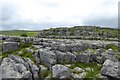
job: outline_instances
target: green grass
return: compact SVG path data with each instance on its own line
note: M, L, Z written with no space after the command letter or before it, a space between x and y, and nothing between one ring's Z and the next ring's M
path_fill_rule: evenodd
M33 31L21 30L12 30L8 31L2 31L0 34L4 35L13 36L20 36L22 34L27 34L28 37L35 37L38 33L38 31Z
M4 40L0 40L0 43L4 42L2 41Z
M34 57L33 58L32 53L29 52L24 48L21 50L19 50L23 52L24 53L18 55L21 56L23 58L29 58L34 62L35 62Z
M97 63L74 63L74 64L69 67L69 68L74 69L75 67L79 67L83 69L86 71L86 76L83 77L86 78L98 78L98 74L100 73L102 66L103 65L97 65ZM93 69L93 72L92 70L88 71L84 69L88 68L89 67L90 69Z
M112 50L118 52L119 49L120 51L120 48L112 44L107 44L105 48L107 50L111 48Z
M120 54L118 53L115 57L120 61Z
M41 74L41 78L43 78L47 77L50 73L50 71L48 70L42 73Z
M18 50L9 51L9 52L2 53L2 58L8 57L8 55L13 54L13 55L17 55L17 51L18 53L20 49L16 49Z
M31 45L33 44L28 44L20 43L19 46L19 48L15 50L3 53L2 54L2 58L6 57L10 54L19 55L17 53L25 48L33 46ZM25 55L27 56L27 52ZM29 56L27 57L32 57L30 56Z
M19 46L20 49L28 47L31 47L33 45L29 43L20 43Z
M18 49L13 51L5 52L7 53L2 53L2 58L4 58L8 56L10 54L21 56L23 58L29 58L34 62L35 62L34 58L31 53L27 52L28 51L24 48L22 49ZM22 51L22 54L18 54L19 51Z

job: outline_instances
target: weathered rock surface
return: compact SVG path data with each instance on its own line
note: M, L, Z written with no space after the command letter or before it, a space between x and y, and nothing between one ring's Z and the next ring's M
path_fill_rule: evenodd
M84 77L86 74L86 72L81 72L83 73L75 74L76 73L72 74L73 78L79 78L77 79L81 78L85 78Z
M18 49L19 45L17 42L3 42L3 46L2 49L3 47L3 52L13 51L14 50Z
M2 78L23 78L23 76L24 76L24 78L26 78L24 75L27 75L26 71L27 71L26 67L22 63L17 64L13 59L10 58L5 58L3 59L1 66L2 67ZM32 78L32 74L31 73L29 73L31 75L27 76L28 78ZM23 74L25 74L23 75ZM24 73L23 73L24 72Z
M2 78L29 78L30 80L34 78L40 78L38 76L38 71L39 71L38 67L34 64L33 63L32 61L27 58L28 59L24 59L27 61L24 61L21 57L12 55L11 55L7 57L3 59L3 60L0 67L2 68ZM36 76L37 74L37 77Z
M20 37L15 36L17 37L10 36L10 37L5 40L5 41L10 42L20 42Z
M70 70L68 67L58 64L57 64L53 66L52 69L52 74L54 78L70 78L71 75Z
M120 62L118 61L115 62L109 59L108 59L104 62L103 67L101 70L101 74L108 77L119 78L120 78Z
M103 39L112 40L118 40L118 38L116 38L120 35L116 34L114 35L112 34L113 30L117 32L117 31L118 30L109 28L110 31L109 32L104 28L92 26L75 26L70 28L63 27L65 28L56 28L44 30L40 30L40 31L37 36L39 38L49 38L64 39L88 39L93 40L94 39L99 40Z
M80 73L86 71L82 69L83 68L75 67L73 70L73 72Z
M101 71L102 76L108 77L119 78L119 74L120 72L119 67L119 63L115 56L118 55L118 52L113 48L106 49L106 45L110 45L109 47L112 45L109 44L113 44L112 46L117 47L120 47L120 44L119 46L118 42L110 41L102 41L102 42L98 40L99 41L91 40L78 40L60 39L53 39L31 38L19 37L21 38L13 37L9 37L4 39L7 41L12 41L10 42L4 42L3 45L3 51L5 52L15 50L19 48L19 46L18 42L25 44L28 43L33 44L33 46L27 47L25 49L28 53L26 54L22 48L21 51L15 51L19 56L17 56L10 55L7 57L0 60L2 62L0 67L2 67L3 75L4 79L5 77L16 78L29 78L33 79L37 78L37 80L40 76L40 73L44 76L48 78L51 78L52 74L54 78L68 78L72 76L74 78L82 78L86 75L86 71L90 71L93 70L89 68L89 67L83 70L83 69L76 66L76 68L72 70L77 73L71 73L71 69L67 68L71 65L77 62L78 63L88 63L86 64L93 63L98 63L103 64L103 67ZM60 64L71 64L67 67ZM69 35L68 37L64 36L61 37L65 38L69 38ZM28 58L25 56L29 56L30 54L30 58ZM24 56L27 58L21 58L20 56L25 57ZM25 55L23 54L24 52L25 54ZM75 37L74 35L73 38Z
M49 49L40 49L39 51L40 57L40 61L43 63L48 65L49 66L54 65L56 62L56 56L54 52L52 51L47 50Z
M76 56L70 52L65 52L55 51L57 58L57 62L60 63L73 63L77 61L75 60L76 58Z

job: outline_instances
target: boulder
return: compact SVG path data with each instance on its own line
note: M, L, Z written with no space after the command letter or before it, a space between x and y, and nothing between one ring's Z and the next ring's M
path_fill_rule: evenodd
M42 42L42 44L43 48L47 47L51 47L51 44L46 42Z
M75 67L72 71L77 73L81 73L85 71L84 69L83 71L83 69L79 67Z
M34 53L33 49L27 48L26 47L27 52L28 52L32 54Z
M19 48L19 44L16 42L3 42L3 46L2 49L3 47L3 52L6 52L15 50Z
M41 39L38 38L34 38L33 40L33 44L36 45L40 45L41 43Z
M90 61L90 55L92 54L81 53L83 54L80 54L76 55L76 62L78 62L89 63Z
M72 63L76 62L76 56L70 52L65 52L55 51L57 58L57 62L60 63Z
M2 78L29 78L30 80L34 78L35 80L35 78L39 78L38 74L39 70L39 69L29 58L25 58L24 60L20 57L19 56L9 55L8 57L4 58L2 62L0 67L2 68Z
M12 55L10 55L7 57L13 60L14 60L15 63L21 63L25 65L27 68L28 66L24 60L19 56L17 56L10 54Z
M5 41L10 42L20 42L20 37L14 36L10 36L10 37L5 40Z
M103 63L105 60L109 59L113 61L117 61L116 56L115 58L115 54L112 50L113 53L111 53L111 50L109 51L109 50L102 53L98 54L100 55L97 54L96 61L99 63Z
M41 65L39 65L40 69L40 72L43 73L47 71L47 68L45 66Z
M21 42L24 43L33 43L33 40L35 39L28 37L21 37Z
M24 57L25 61L29 67L29 69L31 72L34 79L37 78L39 78L38 72L39 74L39 70L38 66L33 63L34 62L29 59L30 58L25 58Z
M60 51L65 52L66 50L66 45L63 43L61 43L58 48Z
M17 64L13 59L9 58L4 58L1 64L2 70L2 78L22 78L22 74L24 71L28 71L27 70L25 66L21 64Z
M40 61L45 64L49 66L52 65L54 65L56 62L56 56L54 52L46 49L40 49L39 51L40 57Z
M57 64L53 66L52 69L52 74L54 78L70 78L71 75L70 70L68 67L58 64Z
M114 56L116 54L111 48L109 49L108 49L107 53L110 55Z
M120 78L120 62L118 61L115 62L109 59L107 59L104 63L102 69L101 70L101 74L108 77L116 78Z
M40 64L40 55L38 50L36 50L33 56L37 64Z
M24 71L21 76L22 78L26 78L30 80L32 80L32 73L29 71Z

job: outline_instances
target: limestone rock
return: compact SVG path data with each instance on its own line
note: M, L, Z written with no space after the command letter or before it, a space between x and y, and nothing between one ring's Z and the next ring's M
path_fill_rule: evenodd
M79 73L84 72L84 70L82 68L76 67L71 71Z
M39 70L39 68L34 64L33 63L29 58L25 59L25 61L19 56L9 55L8 57L4 58L3 59L3 60L0 66L2 69L2 78L29 78L30 79L35 78L39 78L38 74Z
M43 73L47 71L47 68L42 65L39 65L40 69L40 72Z
M71 75L69 68L65 66L58 64L57 64L53 66L52 69L52 74L54 78L69 78Z
M12 51L18 49L19 45L17 42L3 42L3 52L4 52Z
M57 62L60 63L72 63L76 62L76 56L70 52L65 52L55 51L57 58Z
M85 78L84 77L86 74L86 72L83 72L78 74L72 73L73 78L79 78L77 79L81 78Z
M116 61L118 62L115 62L109 59L108 59L104 62L103 67L101 70L101 74L105 76L107 76L110 77L108 76L115 78L120 78L120 62Z
M50 51L46 49L40 49L39 51L40 57L40 61L50 66L51 65L55 64L56 62L56 56L54 52L52 51Z

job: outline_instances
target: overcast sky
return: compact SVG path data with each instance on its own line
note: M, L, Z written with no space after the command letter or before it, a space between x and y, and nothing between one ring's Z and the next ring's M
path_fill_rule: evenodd
M53 27L68 27L82 25L91 25L104 26L116 28L118 27L118 1L120 0L0 0L0 8L1 12L0 15L0 19L1 29L6 30L19 29L37 30Z

